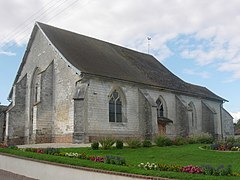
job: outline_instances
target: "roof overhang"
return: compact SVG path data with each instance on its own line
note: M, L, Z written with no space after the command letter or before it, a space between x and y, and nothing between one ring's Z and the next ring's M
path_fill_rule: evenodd
M157 122L158 120L159 125L161 123L170 124L168 123L172 123L174 122L170 119L166 117L158 117Z

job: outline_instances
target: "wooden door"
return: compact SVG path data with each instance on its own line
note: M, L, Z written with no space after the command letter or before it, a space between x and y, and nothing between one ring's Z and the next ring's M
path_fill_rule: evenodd
M159 123L158 126L160 136L161 135L166 135L166 124L164 123Z

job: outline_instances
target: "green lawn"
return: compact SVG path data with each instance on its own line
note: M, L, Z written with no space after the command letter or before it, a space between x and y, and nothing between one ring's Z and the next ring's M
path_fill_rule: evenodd
M187 165L199 165L209 164L214 166L225 165L231 164L234 172L240 172L240 152L219 152L215 151L203 150L199 149L199 145L194 144L194 145L173 146L169 147L159 147L143 148L133 149L125 148L121 150L114 149L110 150L92 150L89 148L70 148L60 149L60 151L65 152L76 152L80 153L84 152L88 155L97 155L101 156L108 155L115 155L124 157L129 167L106 164L94 162L88 160L74 159L66 157L61 157L49 155L26 152L17 151L8 149L0 149L0 152L6 152L32 158L67 164L70 164L80 166L92 167L100 169L104 169L114 171L118 171L131 173L148 175L166 177L178 179L214 179L218 180L233 179L240 179L240 177L228 177L224 176L220 177L213 176L199 175L184 173L168 172L156 171L140 169L136 167L139 163L144 162L142 163L151 162L168 164Z
M227 165L231 164L234 171L240 172L240 152L220 152L216 151L204 150L199 149L199 147L204 145L198 145L194 144L192 145L175 146L163 147L159 147L143 148L133 149L125 148L121 150L92 150L89 148L69 148L61 149L62 152L76 152L80 153L84 152L88 155L98 155L102 156L107 155L116 155L121 156L126 158L127 164L136 165L142 162L150 162L170 164L187 165L191 164L201 166L199 165L209 164L215 166L222 165Z

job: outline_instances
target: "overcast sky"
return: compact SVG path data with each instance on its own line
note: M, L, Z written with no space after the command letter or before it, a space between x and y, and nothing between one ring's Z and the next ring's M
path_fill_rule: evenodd
M211 90L229 101L223 106L234 116L235 120L240 118L240 106L239 102L240 98L239 92L240 86L240 1L238 0L130 0L33 0L9 0L5 1L1 0L0 4L0 103L7 104L6 100L20 63L28 40L35 21L38 21L117 44L123 46L143 52L148 52L148 42L147 37L151 37L150 44L150 54L154 55L157 59L179 77L188 82L200 85L205 86Z

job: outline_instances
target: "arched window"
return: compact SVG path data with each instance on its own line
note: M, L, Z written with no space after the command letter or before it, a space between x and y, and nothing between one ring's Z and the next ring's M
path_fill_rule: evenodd
M38 85L39 87L38 83L36 83L34 89L35 90L34 95L35 93L34 98L34 103L38 102L39 100L39 94L38 90L39 92L38 88L39 89Z
M109 106L109 122L122 122L122 102L118 92L116 90L110 95Z
M159 99L158 98L156 102L157 106L157 117L164 117L164 109L162 101Z
M196 110L194 105L193 102L191 102L187 105L189 105L188 109L189 111L189 118L190 122L189 122L192 127L196 127L197 124L196 119Z

